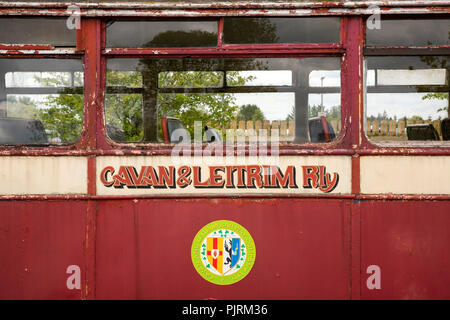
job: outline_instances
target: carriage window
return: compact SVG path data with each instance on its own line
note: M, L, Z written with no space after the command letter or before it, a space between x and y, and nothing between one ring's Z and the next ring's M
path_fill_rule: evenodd
M450 45L450 19L433 19L423 20L417 19L387 20L383 19L380 29L367 29L366 34L366 42L368 46L425 46L446 45Z
M213 47L217 45L218 35L218 25L217 21L110 21L107 25L106 45L110 48L145 48L152 47L156 48L195 47Z
M449 133L450 125L449 118L450 114L449 105L449 82L450 56L400 56L388 57L368 57L366 61L367 67L366 86L367 90L366 131L368 137L373 141L383 143L390 143L394 142L412 144L417 141L426 141L431 144L439 144L443 141L450 140Z
M313 18L224 18L224 43L229 44L259 44L290 43L339 43L340 39L340 19L327 17L319 18L315 17Z
M83 70L81 60L63 59L0 59L0 144L13 145L23 144L29 145L67 144L76 142L81 134L83 118Z
M76 31L67 28L66 23L66 18L2 18L0 20L0 43L5 44L44 44L51 45L55 47L76 47Z
M213 87L223 87L223 72L219 72L187 71L173 71L171 72L160 72L158 75L158 86L161 88L180 88Z
M122 59L114 58L107 61L107 82L105 102L106 126L109 137L117 142L153 142L176 143L189 138L189 142L200 139L204 142L211 142L208 137L214 136L215 141L229 139L236 141L248 141L252 139L278 139L285 142L328 142L336 139L340 130L340 82L333 78L339 77L340 58L238 58L196 59L191 58L177 59ZM170 128L177 128L183 131L182 137L172 137ZM195 133L196 122L201 124L202 133L199 139ZM313 85L322 82L322 86L318 87Z
M227 72L227 85L232 86L292 86L292 71L288 70L265 70L261 71L245 71Z

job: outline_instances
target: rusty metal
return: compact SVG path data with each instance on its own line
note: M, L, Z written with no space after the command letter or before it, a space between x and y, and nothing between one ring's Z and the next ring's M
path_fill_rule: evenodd
M180 57L188 55L192 57L209 56L234 56L238 57L251 55L255 56L262 55L266 57L285 55L313 55L320 56L332 54L339 55L346 51L338 44L332 44L288 45L247 45L243 46L231 45L222 45L221 47L208 49L209 48L199 49L192 48L182 49L155 48L143 49L108 48L103 50L103 54L110 56L137 56L144 55L170 57Z
M17 47L13 49L0 49L0 55L10 57L18 57L23 56L23 57L39 55L49 57L57 57L61 55L76 55L81 53L76 49L71 48L57 49L46 50L40 49L21 49Z
M439 148L424 145L421 147L412 147L386 146L380 147L375 144L373 144L363 135L363 141L366 140L366 142L364 145L365 148L360 148L356 150L357 154L362 156L367 155L387 155L408 156L414 155L427 156L450 155L450 149L446 146Z
M81 12L79 16L93 18L137 18L141 17L166 18L181 18L185 17L194 18L221 17L265 17L288 16L295 17L318 16L353 16L355 15L364 16L373 14L373 10L367 9L326 8L324 9L258 9L250 9L229 10L225 9L215 10L149 10L141 10L135 9L123 10L107 9L109 10L90 9ZM430 14L448 14L450 10L449 6L442 6L431 9L420 7L414 8L410 7L398 8L381 8L381 15L391 16L409 14L419 15ZM45 10L33 9L4 9L0 8L0 16L5 15L9 16L13 15L18 16L51 16L64 17L70 15L63 9L49 9Z
M397 200L406 201L450 201L450 195L444 195L440 194L436 195L406 195L408 194L403 195L385 194L367 195L358 195L356 198L359 200L369 200L392 201L399 201Z
M450 299L450 293L448 289L449 275L447 269L450 264L450 257L444 249L449 241L449 236L447 228L449 221L449 201L436 202L432 201L386 202L377 200L359 202L361 217L361 231L361 274L367 278L366 270L369 265L376 264L381 267L382 277L382 290L369 290L363 281L360 287L361 299Z
M180 2L128 3L40 3L0 2L0 15L28 15L51 16L67 16L71 14L65 9L74 4L81 9L80 16L89 17L202 17L214 16L218 17L233 16L330 16L335 15L339 16L352 15L369 15L375 13L369 6L378 6L381 10L381 14L386 15L417 14L437 14L449 12L449 3L445 1L401 1L327 2L286 2L221 2L207 3L203 2L197 3Z
M368 8L369 6L388 7L430 7L449 6L448 1L438 0L422 0L418 1L410 0L404 1L320 1L298 2L272 2L268 1L260 2L244 1L222 2L218 1L213 3L203 2L189 2L177 1L171 2L167 1L155 2L146 2L140 1L124 3L110 2L112 3L102 2L92 2L88 3L84 2L79 3L75 2L16 2L0 2L0 7L11 8L66 8L70 5L75 5L83 9L184 9L236 9L240 8L253 9L268 9L272 8L279 9L314 8Z
M104 299L112 296L124 299L202 299L206 297L221 299L291 299L314 298L345 299L349 298L347 285L350 273L348 262L349 254L348 243L349 231L345 203L341 200L330 200L324 203L320 200L267 199L258 201L238 199L217 199L205 200L175 200L104 201L99 202L98 210L103 213L97 217L97 247L103 250L98 250L96 267L97 273L97 299ZM190 251L191 241L176 241L176 239L187 239L204 225L220 217L237 222L247 227L259 249L254 269L245 279L245 283L227 287L210 285L196 274L186 250ZM166 255L165 263L153 263L154 257L159 255L157 246L148 246L154 242L170 244L173 255ZM276 243L269 241L282 232L288 251L297 253L287 255L276 249ZM318 271L312 264L301 263L300 260L314 261L321 266L321 279L311 276ZM328 224L321 227L317 225L317 215ZM314 243L317 245L297 247L299 243ZM265 217L263 224L259 227L254 223ZM121 252L121 259L115 259L117 252ZM267 282L261 283L260 279L266 277ZM270 251L272 261L267 260ZM114 260L114 269L109 265ZM282 220L279 213L284 213ZM310 210L304 211L306 205ZM160 276L148 277L156 274Z
M418 195L399 194L401 195L393 194L316 194L280 194L276 193L260 194L254 194L250 192L244 195L238 194L201 194L197 193L187 194L175 194L135 195L114 196L96 195L8 195L0 195L0 200L7 201L36 201L40 200L51 201L59 201L63 200L78 201L94 200L96 201L119 200L134 200L145 199L149 200L168 199L258 199L262 200L267 199L345 199L363 200L398 201L450 201L450 195L436 194Z
M79 265L84 271L85 267L85 253L83 249L83 243L85 236L87 201L53 201L37 200L35 201L0 201L1 223L0 252L3 262L0 268L0 281L2 285L0 292L0 299L82 299L81 290L66 290L66 268L70 265Z
M35 201L39 200L54 201L65 200L78 201L93 200L97 201L118 200L134 200L145 199L149 200L166 199L241 199L258 199L262 200L270 198L277 199L352 199L356 199L356 196L351 194L313 194L309 195L303 194L286 194L270 193L262 195L249 192L243 196L238 194L203 194L199 193L185 194L166 194L144 195L126 195L122 196L92 195L0 195L0 200L9 201L17 201L26 200ZM433 195L428 196L433 198Z
M33 44L25 44L21 45L13 44L0 44L0 50L15 50L13 49L20 50L34 50L32 51L36 52L36 50L52 50L56 49L54 47L49 45Z
M361 294L361 286L363 282L362 276L361 261L361 209L359 201L354 201L348 205L347 203L348 208L347 212L349 213L350 217L350 230L349 249L351 258L349 262L350 264L350 284L349 282L350 299L355 300L360 300L362 295Z
M87 176L87 194L41 195L0 195L0 255L9 261L0 265L1 298L85 299L122 298L175 299L228 298L294 299L309 298L347 299L450 298L447 286L450 257L445 249L449 239L447 229L450 194L361 194L360 158L368 155L425 156L450 156L450 146L380 146L370 142L364 132L363 56L382 52L389 54L405 54L405 48L364 48L364 16L373 13L368 7L372 5L380 6L382 16L422 15L430 17L450 11L450 3L446 1L363 1L357 2L293 2L143 3L79 3L82 18L82 29L77 33L77 48L55 48L43 45L0 45L0 57L67 57L82 56L85 69L84 114L83 133L75 145L42 147L22 146L0 146L0 156L77 156L86 158L87 172L68 173L68 176L82 174ZM96 189L96 160L98 156L140 156L171 155L173 145L138 143L123 144L112 141L106 135L104 103L107 57L181 57L192 56L342 56L341 71L342 133L336 142L321 144L280 143L280 155L351 156L351 194L243 194L199 194L99 196ZM265 45L226 45L222 43L223 19L219 19L219 35L217 49L157 49L105 48L105 18L150 17L223 17L227 16L341 16L341 42L337 44ZM258 257L256 268L239 288L217 288L205 282L194 273L188 254L193 235L206 223L221 219L230 219L246 225L257 243ZM48 3L0 2L0 15L31 16L67 16L66 8L75 3ZM367 265L379 263L388 274L384 286L395 284L384 291L368 291L365 286ZM66 291L64 268L71 264L79 264L83 271L82 290ZM165 255L165 265L152 263L163 255L154 244L156 240L170 245L174 255ZM413 48L411 52L423 54L448 52L449 46ZM269 239L281 239L295 255L278 250ZM439 261L439 269L423 262L423 256L430 261Z

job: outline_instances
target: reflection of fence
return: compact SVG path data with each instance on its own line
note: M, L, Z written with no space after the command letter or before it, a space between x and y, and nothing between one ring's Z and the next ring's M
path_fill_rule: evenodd
M406 126L413 124L417 124L432 123L440 136L441 134L441 124L440 120L433 120L435 121L427 120L397 120L399 121L391 120L378 120L370 121L366 120L366 130L367 136L373 137L378 136L389 136L393 137L406 138Z
M267 121L269 120L261 121L260 120L254 121L245 121L243 120L239 121L231 121L227 129L231 129L235 131L237 136L252 136L256 135L260 136L260 131L258 130L264 129L266 130L267 136L278 135L281 141L292 140L294 139L295 131L295 122L291 120L292 121Z
M270 121L266 120L262 121L259 120L255 121L242 121L244 120L238 121L235 120L230 122L228 126L221 129L225 133L229 129L234 130L236 136L243 136L247 137L257 135L259 135L261 129L265 129L268 137L272 135L278 135L281 142L282 141L293 141L295 134L295 123L293 120L285 121ZM334 131L338 134L340 130L341 125L340 120L330 120L330 123L334 129Z

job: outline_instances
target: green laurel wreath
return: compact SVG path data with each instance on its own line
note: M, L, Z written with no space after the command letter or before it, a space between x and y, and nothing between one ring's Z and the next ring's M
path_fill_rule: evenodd
M218 285L227 285L235 283L243 279L251 270L255 261L256 255L256 251L254 242L248 231L242 226L232 221L224 220L218 220L210 223L203 227L197 234L192 242L191 253L192 262L196 270L205 280ZM241 249L241 257L240 261L244 261L242 256L247 255L245 262L241 265L235 266L239 270L232 274L223 276L215 274L208 270L211 268L210 264L204 265L202 260L206 261L206 247L203 243L204 239L211 233L218 230L218 232L222 237L226 236L228 230L226 230L224 234L221 229L227 229L231 230L230 236L237 233L243 240L246 245L242 244Z

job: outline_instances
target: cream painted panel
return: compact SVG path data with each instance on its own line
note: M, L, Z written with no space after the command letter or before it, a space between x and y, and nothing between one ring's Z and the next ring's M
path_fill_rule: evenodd
M330 182L335 178L334 172L338 175L337 183L334 189L328 192L334 194L351 194L351 157L347 156L282 156L277 161L269 160L253 161L251 157L236 157L231 160L218 157L205 157L202 162L197 163L191 158L187 158L179 163L173 163L171 157L165 156L102 156L96 158L97 176L97 195L106 195L181 194L282 194L329 194L317 188L303 188L303 166L324 166ZM140 174L143 167L150 166L158 170L158 167L174 166L178 178L178 169L185 164L194 170L192 166L199 166L201 173L201 181L207 181L210 176L210 166L217 166L257 165L262 166L277 165L284 174L290 165L294 167L296 187L279 188L267 187L245 188L230 187L214 188L194 187L192 183L182 189L178 184L175 188L156 188L152 187L144 188L130 188L125 185L121 187L112 185L108 186L102 182L101 176L105 176L104 181L112 184L114 180L114 175L118 175L121 166L133 166L136 170L136 175ZM220 180L228 181L226 172L219 171ZM108 167L113 168L115 173L103 171ZM193 181L193 171L192 171L189 178ZM235 183L237 179L236 173L234 179Z
M42 194L87 194L87 158L83 157L41 157L7 156L5 157L0 157L0 179L2 182L0 185L0 194L7 195Z
M361 174L361 193L368 194L390 193L397 194L450 194L450 157L446 156L365 156L361 158L360 166Z

